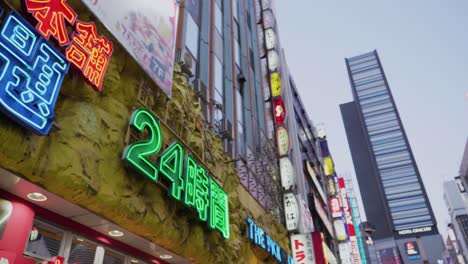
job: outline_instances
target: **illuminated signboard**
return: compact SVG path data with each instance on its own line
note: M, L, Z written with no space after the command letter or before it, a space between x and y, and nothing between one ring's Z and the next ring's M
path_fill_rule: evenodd
M49 133L53 123L54 109L64 76L68 72L69 64L63 56L17 13L13 11L8 14L3 23L0 34L0 110L17 123L39 135L45 135Z
M296 262L296 264L303 264L314 263L315 260L314 255L314 250L313 245L312 236L309 232L308 234L300 234L292 235L291 238L291 247L293 252L293 256Z
M406 235L420 233L428 232L432 231L432 227L431 226L428 226L424 227L410 229L400 230L398 232L399 235Z
M353 263L352 263L351 252L350 247L348 242L343 242L345 243L341 243L338 245L339 251L339 255L341 260L341 264L355 264Z
M342 213L340 201L337 197L331 197L330 199L330 203L331 213L333 218L340 218L342 217Z
M247 218L246 221L248 224L248 238L253 241L257 245L258 245L264 249L277 260L281 263L288 264L294 264L294 259L283 250L262 228L258 227L255 223L251 218Z
M279 97L273 99L273 103L274 113L275 123L278 125L280 125L284 123L286 117L286 113L285 106L283 100Z
M299 219L299 206L296 198L293 193L284 193L283 195L284 209L285 211L286 227L288 231L294 231L298 229Z
M229 215L228 198L227 194L212 178L208 176L205 169L197 164L193 158L187 154L184 155L184 150L182 146L179 142L175 142L163 151L157 163L153 163L148 157L158 154L161 151L163 142L161 129L157 119L146 109L138 109L132 115L130 121L130 127L139 133L143 133L146 129L148 134L148 139L135 142L127 146L123 151L122 158L131 168L144 175L150 180L154 182L158 181L160 174L169 184L168 192L171 197L179 201L183 200L184 204L195 209L198 213L198 217L203 221L207 221L210 228L219 230L227 240L229 237Z
M325 176L332 176L334 173L334 167L332 159L328 156L329 157L325 157L322 162L323 169Z
M347 239L347 234L345 226L345 223L340 219L335 219L334 221L334 225L336 234L338 241L346 241Z
M277 70L278 66L278 53L274 50L270 50L267 55L268 59L268 68L270 72L273 72Z
M330 196L334 196L337 195L336 185L335 178L337 177L330 177L327 179L328 193Z
M97 34L96 26L93 22L88 23L77 20L77 13L67 4L66 0L59 1L57 0L25 0L27 10L38 22L36 28L47 40L51 37L57 40L60 46L68 46L66 50L66 56L67 60L74 64L77 68L81 70L84 76L96 90L101 91L102 85L109 61L113 51L112 43L104 37ZM76 28L71 39L68 35L67 28L67 24Z
M278 155L281 156L287 155L289 151L289 135L285 127L278 127L276 130L277 141Z
M282 187L287 190L289 190L294 184L295 177L294 176L294 169L290 159L288 157L284 157L279 160L281 179Z
M265 45L267 50L269 50L275 48L276 40L276 34L274 30L275 29L269 28L265 30Z
M405 245L406 252L408 256L408 259L413 260L421 259L420 258L419 249L416 241L409 241L411 242L406 242Z
M274 72L270 74L270 80L272 96L275 97L280 96L282 87L282 84L280 76L278 72Z

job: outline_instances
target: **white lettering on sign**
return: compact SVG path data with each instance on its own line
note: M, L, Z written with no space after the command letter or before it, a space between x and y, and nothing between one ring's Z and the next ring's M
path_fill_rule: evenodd
M432 227L428 226L430 227L425 227L417 228L402 230L398 231L398 234L401 235L412 234L417 233L428 232L432 231Z

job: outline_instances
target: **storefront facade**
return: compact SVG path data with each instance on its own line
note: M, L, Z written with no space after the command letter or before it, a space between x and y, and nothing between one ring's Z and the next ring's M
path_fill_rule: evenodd
M41 263L46 260L58 263L278 263L278 259L263 252L250 242L245 219L251 218L289 255L289 242L286 230L273 215L267 213L252 195L242 186L232 157L226 153L223 140L205 125L206 119L196 93L189 85L189 78L178 64L170 64L163 75L162 70L171 54L164 54L157 63L151 60L144 65L146 57L126 48L127 35L118 35L95 18L104 10L97 8L92 12L88 9L99 1L61 1L71 8L63 10L60 17L67 26L63 32L52 30L58 21L49 21L51 28L35 31L43 22L45 11L35 5L38 1L26 0L22 1L6 1L2 6L2 41L9 41L25 52L32 35L55 55L57 60L41 71L34 68L37 64L14 68L24 70L26 78L5 70L9 61L25 63L12 52L8 55L3 48L1 62L3 73L0 81L4 84L33 80L42 85L33 87L42 95L50 97L46 106L31 100L31 93L1 94L0 98L19 96L27 108L39 111L30 113L14 111L4 102L0 119L0 201L5 205L1 212L4 231L0 239L0 261L7 263ZM93 34L100 56L94 73L81 63L78 51L85 34ZM15 9L16 18L25 25L8 31L6 26ZM39 47L39 53L27 53L35 63L45 58ZM56 84L54 94L47 94L52 82ZM167 47L161 46L145 47L160 51ZM96 28L86 29L91 21ZM38 119L31 118L38 113L43 115ZM163 32L170 29L160 25Z

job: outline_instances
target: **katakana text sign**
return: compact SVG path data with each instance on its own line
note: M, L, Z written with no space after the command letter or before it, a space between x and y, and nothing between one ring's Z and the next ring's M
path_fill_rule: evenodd
M148 157L159 154L163 142L160 125L158 121L148 109L139 109L133 113L130 122L130 127L139 133L147 131L148 139L135 142L127 146L123 152L122 157L131 168L144 175L153 182L158 182L160 173L168 186L168 192L169 196L176 200L183 201L185 205L193 208L198 212L198 216L200 220L207 222L210 228L220 231L225 238L229 239L230 234L229 221L229 206L227 193L220 187L216 181L208 176L205 169L196 163L192 157L184 153L184 149L179 142L175 142L163 151L157 162L152 162Z
M39 135L44 135L48 134L53 123L54 111L55 104L65 75L68 71L69 65L64 57L51 45L30 25L18 14L13 11L8 14L3 23L0 34L0 110L21 125Z

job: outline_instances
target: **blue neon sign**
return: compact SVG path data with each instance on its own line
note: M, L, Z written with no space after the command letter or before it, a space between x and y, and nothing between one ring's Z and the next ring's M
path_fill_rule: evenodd
M288 255L264 230L256 225L254 221L250 218L246 218L246 222L248 223L248 238L261 247L265 250L282 264L293 264L294 260L291 255Z
M26 21L16 12L12 11L6 17L0 31L0 110L19 124L39 135L48 135L53 122L55 104L65 75L68 71L69 65L64 56L50 44Z

